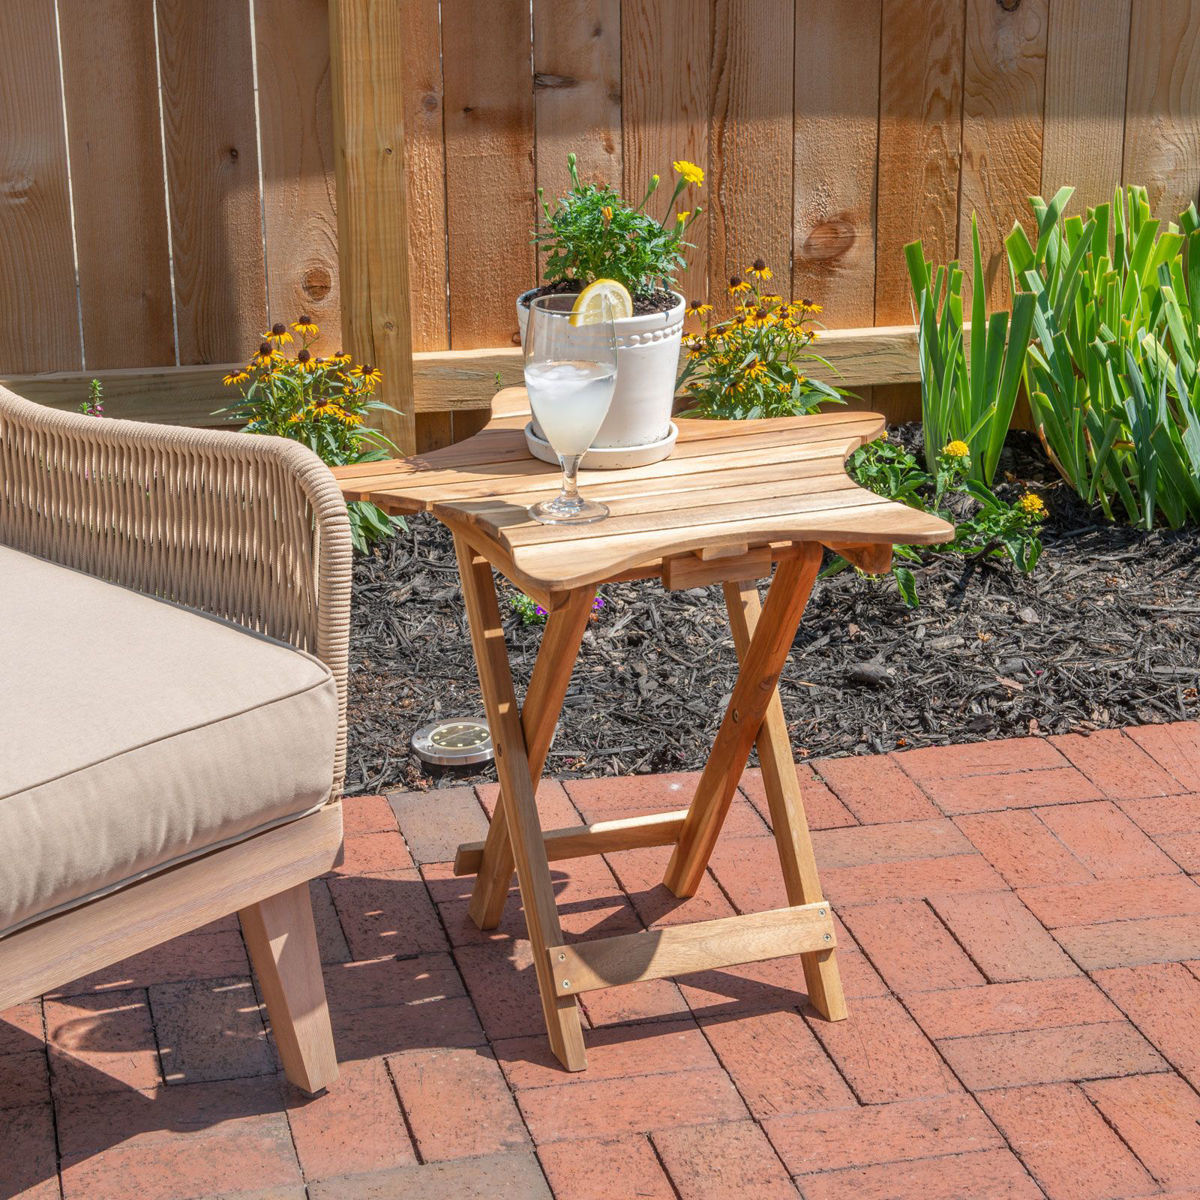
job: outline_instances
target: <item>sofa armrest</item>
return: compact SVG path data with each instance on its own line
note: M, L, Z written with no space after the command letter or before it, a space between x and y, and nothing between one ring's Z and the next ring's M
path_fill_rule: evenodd
M313 653L329 666L339 690L339 723L333 793L340 791L345 769L345 724L352 553L346 505L328 468L305 447L283 438L171 427L66 413L34 404L0 387L0 543L136 590L216 615Z

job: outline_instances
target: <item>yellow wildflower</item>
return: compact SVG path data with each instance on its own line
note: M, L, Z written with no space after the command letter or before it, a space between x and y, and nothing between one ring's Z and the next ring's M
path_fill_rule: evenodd
M699 166L686 160L679 160L672 163L673 168L680 174L687 183L699 186L704 183L704 172Z
M1042 520L1046 514L1046 507L1041 498L1035 494L1027 492L1020 497L1016 506L1025 517L1030 520Z
M301 314L293 324L292 328L303 337L310 338L316 337L319 331L318 327L307 314Z
M684 224L690 215L690 210L684 210L677 213L676 219L678 224Z
M736 295L750 291L750 284L737 275L735 275L730 278L728 289L731 295Z
M382 374L379 369L368 364L363 364L353 368L351 375L360 381L364 387L372 388L382 380Z
M249 380L250 376L249 372L243 368L238 368L224 375L222 383L226 386L237 386Z
M746 268L746 273L754 276L759 279L766 280L773 278L773 274L767 264L762 258L757 258L750 267Z
M317 362L308 349L301 349L296 356L296 363L303 372L310 373L317 369Z
M764 378L767 373L767 368L765 363L760 359L756 359L746 368L746 376L751 379L757 379Z
M267 369L282 357L269 341L264 339L250 362L250 366L257 369Z
M970 449L967 443L961 440L956 439L947 443L942 452L944 456L951 458L962 459L970 457Z
M288 344L293 341L292 335L287 330L286 326L279 321L272 325L271 329L262 335L263 339L277 346Z
M692 300L689 304L687 310L687 314L702 318L713 311L713 305L700 300Z

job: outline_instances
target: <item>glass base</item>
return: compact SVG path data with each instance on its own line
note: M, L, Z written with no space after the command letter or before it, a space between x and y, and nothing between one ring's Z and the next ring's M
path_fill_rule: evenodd
M604 504L579 497L568 497L563 493L551 500L542 502L529 508L529 515L541 524L580 524L596 522L609 516L609 510Z

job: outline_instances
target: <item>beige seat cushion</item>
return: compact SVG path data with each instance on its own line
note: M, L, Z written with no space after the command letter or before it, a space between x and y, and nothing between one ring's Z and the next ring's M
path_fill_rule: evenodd
M0 933L179 861L305 813L323 804L331 789L337 722L336 686L325 664L307 654L228 624L0 546Z

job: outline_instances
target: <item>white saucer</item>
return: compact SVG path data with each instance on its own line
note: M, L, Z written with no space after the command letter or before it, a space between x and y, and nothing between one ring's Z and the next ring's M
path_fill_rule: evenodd
M679 431L675 423L671 421L667 436L654 442L638 446L624 447L594 447L588 450L581 462L581 469L594 470L610 470L631 468L648 465L666 459L674 448ZM524 428L525 439L531 454L540 460L553 465L558 465L558 457L549 443L535 434L531 420Z

